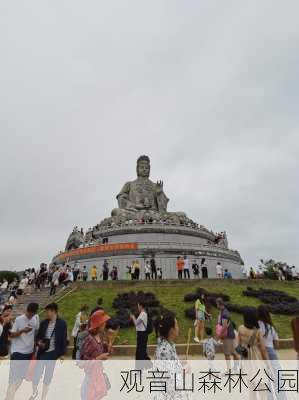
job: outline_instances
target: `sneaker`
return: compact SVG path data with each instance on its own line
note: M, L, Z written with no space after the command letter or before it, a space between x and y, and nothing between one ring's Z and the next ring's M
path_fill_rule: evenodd
M197 338L199 337L194 337L194 342L199 343L200 343L199 339Z

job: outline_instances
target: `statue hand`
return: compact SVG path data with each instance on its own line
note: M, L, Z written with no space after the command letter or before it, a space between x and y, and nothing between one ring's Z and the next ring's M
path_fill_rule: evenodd
M159 181L157 181L157 193L159 193L163 192L163 181L161 180Z

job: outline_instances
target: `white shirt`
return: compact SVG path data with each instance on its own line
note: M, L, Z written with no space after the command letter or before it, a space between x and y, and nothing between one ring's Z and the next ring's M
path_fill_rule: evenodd
M185 270L189 270L189 259L187 258L185 259L184 260L184 268Z
M11 332L17 332L29 326L33 328L30 332L26 333L22 333L19 337L11 339L11 354L16 352L24 354L28 354L33 353L35 336L39 327L39 319L38 314L34 316L29 320L25 314L23 314L15 319Z
M295 268L292 268L292 277L297 277L298 273L296 266Z
M73 273L74 272L70 271L69 270L68 277L67 279L72 282L73 282L74 278L73 277Z
M3 290L6 290L8 287L8 281L4 281L1 286L2 291Z
M144 311L142 311L139 315L136 321L136 331L146 331L148 321L148 317L146 312Z
M0 339L1 337L1 336L3 332L3 326L4 325L0 324Z
M72 337L77 337L77 335L79 331L81 324L81 317L82 313L80 311L76 316L75 322L72 332Z
M267 336L265 336L266 332L266 328L265 324L261 321L258 321L261 333L265 343L265 346L267 347L274 348L273 343L274 339L275 341L279 340L277 333L273 326L272 327L268 325L268 329Z
M28 283L28 278L24 278L20 281L19 288L19 289L24 290L26 287Z
M223 273L223 269L222 265L217 264L216 267L217 275L219 275Z

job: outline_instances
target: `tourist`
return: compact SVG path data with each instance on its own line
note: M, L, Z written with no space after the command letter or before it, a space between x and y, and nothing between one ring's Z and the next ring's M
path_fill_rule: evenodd
M96 311L103 310L105 309L102 306L103 300L102 298L98 298L96 303L96 307L93 309L92 310L90 314L90 318Z
M88 272L86 267L84 264L82 271L82 278L83 282L86 282L88 278Z
M8 287L8 280L6 279L4 279L0 287L1 291L4 293L7 291Z
M73 349L72 358L76 360L77 344L76 346L78 333L79 332L82 324L87 324L88 322L88 310L89 308L85 303L80 309L79 313L76 316L74 325L72 330L73 344Z
M34 341L35 335L39 327L39 318L37 312L39 307L37 303L29 303L25 313L17 317L16 318L11 330L10 334L11 346L11 360L26 360L30 359L33 352L34 346Z
M12 313L12 306L5 306L0 317L2 320L1 324L2 328L2 332L0 334L0 360L1 358L5 358L7 357L9 353L10 341L10 332L12 329L13 324L12 322L13 318Z
M279 340L278 335L273 325L270 313L268 309L265 305L260 305L257 309L258 322L262 337L265 343L265 345L268 355L268 359L273 360L277 360L278 358L277 354L275 349L278 347Z
M202 277L203 279L207 279L208 277L208 271L207 267L205 263L205 258L202 258L201 263L201 271Z
M97 269L96 265L93 265L91 269L91 277L92 281L98 280L97 279Z
M37 313L39 307L37 303L30 303L27 307L26 312L16 318L10 333L9 337L11 341L10 359L11 359L9 375L9 385L7 391L6 400L14 399L16 393L26 375L30 360L34 352L35 338L36 333L39 327L39 319Z
M106 323L110 318L103 310L99 310L90 317L88 333L81 346L80 355L80 360L107 360L110 355L108 348L104 340L104 334ZM89 398L90 386L91 388L95 379L97 383L93 388L94 398L100 399L105 396L106 396L108 388L106 379L100 363L88 364L83 363L82 366L84 367L85 377L81 389L81 398L85 399Z
M163 276L162 269L163 268L159 267L157 269L157 278L160 280L162 280Z
M137 305L139 314L137 318L132 314L129 315L134 324L136 329L137 338L136 349L135 360L148 360L150 359L147 353L148 331L148 325L149 321L148 314L146 310L145 303L140 300Z
M189 371L185 366L185 370L183 373L183 363L179 358L176 351L175 342L179 335L179 326L174 314L170 312L166 312L156 319L155 325L157 338L157 345L155 353L155 360L154 364L155 370L166 371L171 372L167 381L167 394L162 392L158 393L155 399L172 399L189 400L188 392L184 391L177 392L176 387L182 388L185 378L185 373Z
M151 279L155 279L155 280L157 279L157 275L156 262L154 256L153 256L150 261L151 273Z
M147 260L145 263L145 278L146 280L150 280L151 279L150 274L150 261Z
M297 280L299 276L298 271L296 267L297 266L292 266L291 269L291 275L293 280Z
M207 317L209 317L209 315L206 311L205 300L204 295L198 295L195 304L194 309L195 307L195 324L194 322L195 328L195 333L194 340L197 344L198 343L204 339L205 325L206 316Z
M184 256L184 266L183 271L185 280L186 278L190 279L190 265L189 260L187 256Z
M130 276L131 280L134 280L135 276L134 272L135 270L134 263L135 263L134 259L129 267Z
M209 365L211 367L212 367L212 363L210 363L212 361L215 359L216 350L216 346L219 344L217 340L212 336L213 331L212 330L210 327L206 327L205 329L206 337L203 342L203 354L205 358L209 361Z
M102 273L103 281L107 281L109 277L109 265L107 260L104 260L104 262L102 268Z
M82 344L80 356L81 360L106 360L110 355L105 347L104 334L106 324L110 317L106 314L104 310L99 310L91 315L89 322L88 335Z
M222 279L223 277L223 268L221 264L221 262L218 262L216 266L216 275L218 279Z
M76 343L76 351L75 358L76 360L80 360L81 358L81 351L84 341L88 335L89 334L88 329L88 322L84 323L83 322L80 326L80 330L78 331Z
M179 256L178 255L176 263L176 267L178 275L178 279L180 279L181 281L183 273L184 265L185 264L183 259Z
M294 348L297 354L297 360L299 360L299 315L291 320L291 325L293 336L294 344Z
M37 357L38 362L35 369L32 384L33 391L32 398L37 397L37 390L39 382L44 373L42 396L40 397L45 400L53 377L56 360L63 357L65 355L67 348L67 325L65 321L58 316L58 305L55 303L50 303L45 308L45 312L46 318L41 323L36 337L37 349Z
M230 271L227 270L229 269L225 269L223 277L225 279L232 279L232 275Z
M233 322L231 321L230 314L225 305L222 298L217 298L216 303L219 313L217 321L216 330L216 334L218 338L222 340L223 344L223 351L226 361L230 361L232 356L235 360L239 358L235 350L235 340L236 336Z
M126 267L125 274L125 278L126 280L130 280L132 279L131 270L131 266L127 265Z
M58 287L59 283L59 275L60 273L58 269L56 268L55 268L52 276L50 290L50 296L55 295L56 293L56 288Z
M118 280L118 271L116 266L114 266L113 265L112 270L110 273L111 280Z
M238 331L238 343L237 350L243 359L252 360L256 360L260 359L267 360L268 356L263 337L258 321L258 317L257 310L253 307L248 307L243 315L243 325L239 326Z
M199 266L197 262L195 261L197 260L194 260L192 265L192 269L193 273L195 279L198 279L199 277Z
M139 280L140 276L140 265L139 260L135 260L134 265L134 278L135 280Z
M255 279L256 277L255 271L254 270L252 266L250 269L249 275L250 279Z
M66 272L66 277L64 281L62 281L63 288L61 289L66 289L69 285L73 283L74 279L72 270L70 269L72 268L68 268Z
M73 268L73 272L74 282L76 282L79 277L80 269L79 264L76 262Z
M26 275L23 275L23 277L20 282L18 288L17 294L20 295L24 294L26 287L27 289L28 281L29 281Z

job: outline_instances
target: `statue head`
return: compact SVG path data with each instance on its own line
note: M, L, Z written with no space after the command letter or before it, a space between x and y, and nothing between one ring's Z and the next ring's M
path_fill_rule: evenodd
M138 177L149 178L150 174L150 159L148 156L144 155L143 155L139 157L137 161L137 175Z

